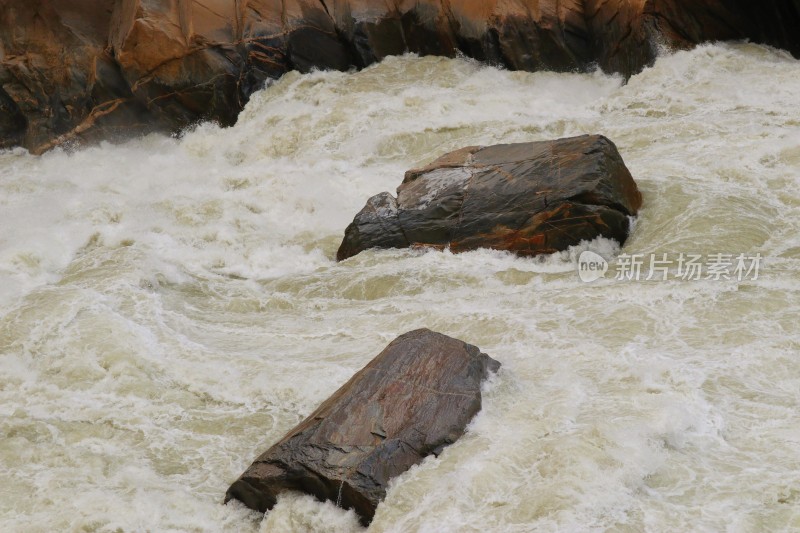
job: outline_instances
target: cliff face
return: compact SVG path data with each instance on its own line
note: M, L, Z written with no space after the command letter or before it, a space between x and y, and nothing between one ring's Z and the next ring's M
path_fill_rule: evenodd
M362 68L390 55L408 52L452 56L458 53L516 70L576 70L599 64L604 70L630 76L653 61L658 46L687 47L704 41L747 38L787 49L800 58L800 0L771 0L755 3L748 0L183 0L0 0L0 147L21 145L38 152L71 140L90 140L153 130L174 131L199 120L213 120L232 125L249 96L269 78L276 78L290 70Z

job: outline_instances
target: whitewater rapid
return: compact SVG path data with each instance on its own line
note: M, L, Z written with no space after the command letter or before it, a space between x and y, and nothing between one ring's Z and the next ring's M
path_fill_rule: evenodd
M0 152L0 530L14 532L91 531L359 531L355 515L306 496L286 495L267 516L221 501L228 486L259 453L275 442L399 334L424 326L473 343L504 365L486 387L483 409L459 442L395 480L370 529L375 532L682 531L800 531L800 62L768 47L712 44L664 56L628 83L608 75L507 72L462 59L394 57L358 73L291 73L255 95L233 129L203 123L175 138L155 135L122 144L54 151L37 158L21 150ZM584 133L603 133L615 142L644 195L644 207L623 253L762 254L759 279L719 281L581 281L576 272L577 253L588 247L613 260L620 251L604 240L538 261L485 250L462 254L410 251L368 251L338 265L333 258L346 226L371 195L397 188L405 171L461 146L548 139Z

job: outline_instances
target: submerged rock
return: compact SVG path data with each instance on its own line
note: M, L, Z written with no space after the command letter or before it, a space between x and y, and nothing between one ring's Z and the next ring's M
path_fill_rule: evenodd
M423 168L408 171L394 198L388 193L382 193L371 198L348 227L336 258L343 260L370 248L402 248L413 246L449 247L455 253L484 247L513 252L524 257L564 250L570 246L601 236L624 243L629 233L629 217L637 214L643 199L614 144L602 135L585 135L561 140L465 148L445 155Z
M318 409L258 458L227 491L226 500L237 499L249 507L264 512L274 507L278 494L288 490L301 491L355 510L364 525L372 521L377 504L384 498L389 481L429 455L437 455L461 436L469 422L481 408L481 382L501 365L474 346L425 328L401 335L327 400Z
M530 0L420 0L413 2L386 2L375 0L255 0L239 1L221 0L156 2L152 0L0 0L0 147L19 144L38 152L66 142L105 139L118 135L155 130L178 130L200 120L213 120L225 125L233 124L251 94L268 79L274 79L291 70L362 68L391 55L413 52L421 55L466 56L517 70L584 70L597 65L609 72L632 76L653 61L660 45L682 48L706 41L745 38L788 49L800 58L800 3L796 0Z

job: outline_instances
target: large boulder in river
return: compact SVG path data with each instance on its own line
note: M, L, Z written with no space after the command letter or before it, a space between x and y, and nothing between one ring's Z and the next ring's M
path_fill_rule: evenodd
M800 0L561 0L426 0L386 2L382 0L203 0L0 0L0 148L19 144L38 152L66 142L79 142L153 130L176 131L202 119L231 125L255 89L291 70L362 68L388 56L410 52L422 55L466 56L517 70L586 70L598 65L606 71L630 76L654 61L659 45L684 48L705 41L746 38L787 49L800 58Z
M501 365L474 346L425 328L401 335L308 417L257 459L227 491L226 500L237 499L249 507L264 512L274 507L278 494L288 490L301 491L355 510L366 526L372 519L377 505L384 498L389 481L429 455L437 455L461 436L469 422L481 408L481 382Z
M336 259L343 260L370 248L403 248L413 246L448 247L455 253L484 247L513 252L524 257L564 250L583 241L601 236L625 243L629 229L629 217L637 214L642 202L640 193L614 144L602 135L585 135L561 140L465 148L445 155L423 168L408 171L402 184L397 190L397 199L386 192L373 197L347 228Z

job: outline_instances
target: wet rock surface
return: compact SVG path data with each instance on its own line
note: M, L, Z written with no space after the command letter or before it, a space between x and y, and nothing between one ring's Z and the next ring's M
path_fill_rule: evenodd
M510 251L522 256L532 256L564 250L581 242L601 236L624 243L628 236L629 217L637 214L642 202L641 194L614 144L604 136L586 135L551 141L497 145L486 147L469 147L445 155L424 168L408 171L394 198L390 193L382 193L371 198L349 226L337 254L337 260L344 260L370 248L403 248L413 246L447 247L455 253L482 248Z
M231 125L253 92L290 70L306 72L313 68L345 70L364 67L391 55L412 52L423 55L466 56L517 70L581 71L597 64L605 70L630 76L654 61L659 46L686 47L709 40L748 39L788 49L800 58L800 0L769 0L757 3L744 0L481 0L431 0L384 2L369 0L243 0L174 0L167 2L152 0L0 0L0 146L22 145L38 153L64 143L96 140L151 131L176 131L202 119Z
M467 425L481 408L481 383L501 365L474 346L425 328L401 335L327 400L318 409L259 457L227 491L226 500L237 499L249 507L264 512L274 507L278 494L288 490L301 491L355 510L365 526L372 520L377 506L384 497L390 480L432 454L437 455L461 436Z

